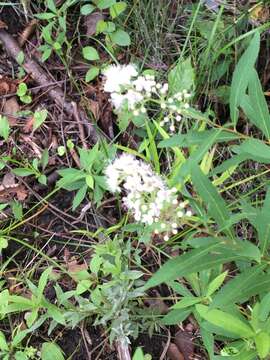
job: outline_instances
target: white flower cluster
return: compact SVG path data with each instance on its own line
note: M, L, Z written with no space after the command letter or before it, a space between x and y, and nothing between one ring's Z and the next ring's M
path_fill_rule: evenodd
M183 217L192 215L190 210L185 211L186 203L178 201L177 192L176 188L169 189L159 175L155 174L149 165L129 154L123 154L117 158L106 168L105 173L110 191L114 193L122 191L126 195L122 198L125 206L132 214L135 220L139 222L152 227L155 234L163 233L166 242L171 234L177 234L177 230L181 225Z
M161 108L166 114L164 118L160 123L161 126L168 124L171 132L174 132L176 128L175 126L177 122L181 121L183 109L189 108L189 104L188 101L191 95L185 90L176 94L172 97L168 97L168 92L169 88L168 83L161 84L156 81L154 75L139 75L135 66L131 64L127 65L110 65L103 73L105 77L104 87L104 91L111 93L111 102L117 112L126 109L133 112L134 116L138 116L142 113L146 113L145 102L153 100L157 103L159 103Z

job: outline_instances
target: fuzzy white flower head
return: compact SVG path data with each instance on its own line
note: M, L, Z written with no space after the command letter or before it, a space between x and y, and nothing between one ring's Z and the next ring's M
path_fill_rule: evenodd
M130 65L111 65L105 69L103 73L106 79L104 85L104 91L112 93L115 92L120 92L122 86L126 86L130 85L132 78L137 76L138 74L136 67L132 64L128 64Z
M147 226L152 226L153 233L160 234L165 233L164 240L168 239L171 234L177 234L185 216L191 216L191 210L185 213L184 209L188 202L179 202L176 188L169 189L161 177L153 171L150 165L142 161L137 159L132 155L124 153L118 157L106 168L105 173L107 180L108 187L112 193L119 192L124 194L122 200L125 207L133 216L135 220Z

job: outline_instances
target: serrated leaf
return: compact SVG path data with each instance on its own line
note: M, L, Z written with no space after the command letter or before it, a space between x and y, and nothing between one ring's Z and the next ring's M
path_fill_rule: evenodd
M200 304L195 306L197 311L202 318L206 320L212 324L221 328L234 334L240 338L251 338L255 335L251 327L247 323L232 315L223 311L215 309L211 310L206 306Z
M99 55L97 51L94 47L90 46L86 46L85 48L84 46L82 53L83 51L83 56L86 60L93 61L98 60L100 59Z
M230 113L232 122L236 125L239 116L238 112L238 108L241 102L242 96L245 95L253 68L254 65L258 56L260 45L260 35L258 31L257 31L251 41L248 47L238 62L233 74L230 95Z
M170 71L168 75L168 79L169 89L170 94L173 95L185 89L185 90L189 91L193 89L195 84L194 85L195 79L195 73L191 63L191 58L188 58L185 60L177 63Z

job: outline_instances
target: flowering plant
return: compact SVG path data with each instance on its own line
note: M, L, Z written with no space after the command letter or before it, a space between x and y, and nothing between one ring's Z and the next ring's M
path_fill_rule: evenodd
M157 174L153 172L150 166L141 160L138 160L132 155L124 153L113 161L105 170L108 188L113 193L120 192L124 194L123 200L123 204L130 212L136 221L146 226L151 226L151 231L155 234L162 234L165 241L169 240L170 234L177 234L177 230L182 224L184 218L192 215L190 210L185 211L185 207L187 206L187 202L179 201L176 188L169 189L161 177Z
M111 65L105 69L104 74L105 79L104 84L104 91L110 93L110 100L117 114L121 117L127 113L132 120L141 117L146 118L148 104L153 103L160 107L162 114L162 118L159 125L163 127L168 127L171 134L177 130L176 124L180 122L185 112L189 107L189 101L191 94L185 89L170 95L168 83L161 83L157 82L154 75L148 73L140 75L134 64L128 65ZM123 127L125 128L128 123Z

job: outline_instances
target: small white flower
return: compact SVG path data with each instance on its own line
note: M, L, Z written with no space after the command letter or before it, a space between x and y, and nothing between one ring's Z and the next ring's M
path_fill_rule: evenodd
M169 239L169 236L167 235L164 236L164 240L166 243Z
M166 109L166 103L162 102L160 106L161 106L161 109Z
M134 110L133 113L134 116L138 116L139 115L139 111L138 110Z
M176 229L173 229L172 232L175 236L178 232Z
M169 117L167 116L165 117L164 118L164 122L166 123L170 121Z
M175 130L175 126L173 125L171 125L169 129L170 129L170 131L174 132Z
M190 106L188 103L185 103L184 106L184 108L188 109Z
M162 87L160 91L160 93L164 95L165 94L167 93L168 89L168 83L165 83Z
M172 226L172 228L177 228L179 226L175 223L173 223Z
M166 224L164 223L161 224L161 229L165 229L166 228Z
M177 205L178 204L178 200L177 199L173 199L172 204Z
M176 121L179 121L177 122L181 121L182 118L181 115L177 115L176 117Z
M168 103L172 104L174 102L173 98L169 98L168 101Z
M141 107L141 110L140 108L141 113L146 113L146 108L145 107Z
M190 217L191 215L192 217L192 213L189 209L186 213L186 216Z
M134 65L130 64L128 65L111 65L105 69L103 73L106 79L104 85L104 91L112 93L113 92L118 92L120 91L122 86L125 86L130 85L132 77L137 77L138 73Z
M178 211L177 214L178 217L181 217L185 214L181 211Z

